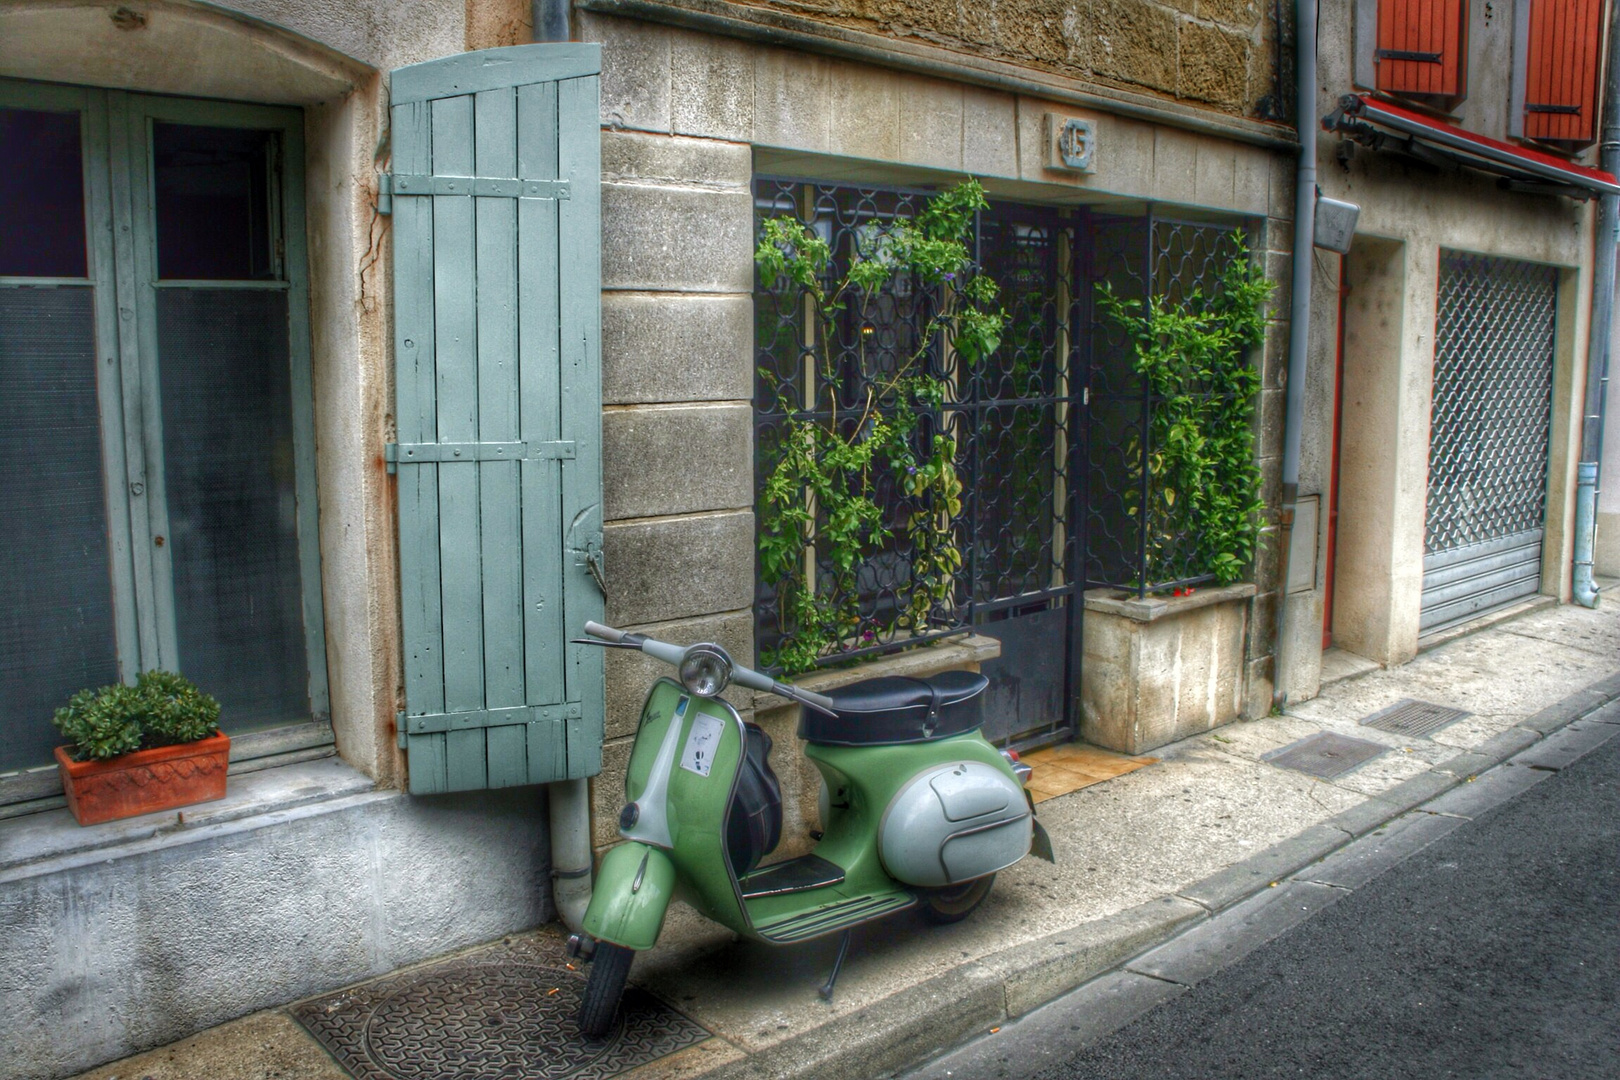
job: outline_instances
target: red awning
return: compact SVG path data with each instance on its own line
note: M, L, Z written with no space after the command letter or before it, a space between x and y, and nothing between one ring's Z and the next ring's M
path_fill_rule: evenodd
M1464 163L1498 173L1516 174L1542 181L1585 189L1602 194L1620 195L1620 183L1614 175L1595 168L1579 165L1545 152L1501 141L1471 132L1400 106L1364 95L1349 95L1341 99L1339 110L1324 120L1324 126L1332 130L1340 116L1370 123L1422 141L1456 156Z

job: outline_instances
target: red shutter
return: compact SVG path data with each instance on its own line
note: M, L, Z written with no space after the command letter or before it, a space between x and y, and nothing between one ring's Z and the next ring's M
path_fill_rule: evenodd
M1534 0L1529 15L1523 134L1529 139L1589 144L1596 136L1599 72L1604 29L1602 24L1603 0Z
M1376 52L1377 89L1395 94L1460 99L1466 94L1467 0L1379 0Z

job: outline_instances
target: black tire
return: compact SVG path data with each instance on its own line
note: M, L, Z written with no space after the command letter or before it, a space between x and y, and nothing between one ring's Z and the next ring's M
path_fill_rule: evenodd
M611 1031L635 953L632 949L603 941L598 943L590 967L590 972L577 1017L577 1025L581 1033L588 1038L601 1038Z
M924 920L937 925L959 922L969 916L983 901L991 890L996 874L991 874L951 886L919 890L918 910Z

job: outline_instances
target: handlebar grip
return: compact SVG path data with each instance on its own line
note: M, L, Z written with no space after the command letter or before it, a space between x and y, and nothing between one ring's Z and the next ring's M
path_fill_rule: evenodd
M611 642L621 642L626 636L626 632L609 626L591 621L587 621L584 625L584 631L594 637Z

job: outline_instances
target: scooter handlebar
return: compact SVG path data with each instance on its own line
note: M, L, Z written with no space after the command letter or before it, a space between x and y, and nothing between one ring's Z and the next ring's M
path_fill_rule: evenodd
M835 705L831 698L787 683L779 682L761 673L734 663L732 670L732 681L747 688L776 694L810 707L831 716L836 716ZM683 647L621 630L592 621L587 621L583 628L588 635L609 643L638 648L645 653L678 667L685 653Z

